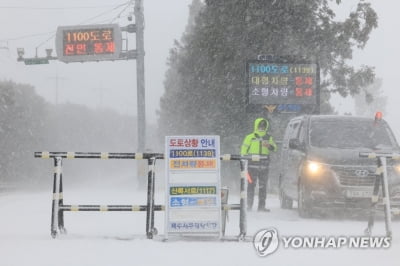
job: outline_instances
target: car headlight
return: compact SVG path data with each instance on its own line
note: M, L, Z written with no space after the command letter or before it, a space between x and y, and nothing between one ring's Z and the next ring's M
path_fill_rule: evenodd
M396 174L400 175L400 164L396 165L394 165L393 168L396 173Z
M316 175L320 173L322 171L323 165L321 163L313 161L307 161L306 168L307 172L312 175Z

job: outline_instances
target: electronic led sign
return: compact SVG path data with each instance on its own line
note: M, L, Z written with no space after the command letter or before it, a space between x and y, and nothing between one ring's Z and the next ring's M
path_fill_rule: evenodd
M317 104L319 97L319 68L317 64L308 62L282 63L270 62L261 60L247 61L247 76L248 104L253 105L302 104L300 105L311 104Z
M62 26L57 28L56 41L56 49L58 60L65 62L77 62L94 61L113 60L118 59L120 56L122 45L122 36L120 28L118 24L98 24L94 25Z

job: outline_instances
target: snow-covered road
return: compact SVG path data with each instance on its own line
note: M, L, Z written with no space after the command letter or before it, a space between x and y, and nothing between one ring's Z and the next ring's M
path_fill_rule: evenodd
M338 249L305 249L283 248L282 243L276 252L266 257L258 257L252 242L189 241L177 240L162 242L164 222L163 212L156 212L155 224L160 234L152 240L145 239L145 213L114 212L110 213L85 212L75 213L65 213L65 225L69 233L52 240L50 233L50 215L52 194L50 190L43 192L19 192L0 194L0 266L38 266L55 265L59 266L86 265L100 266L123 265L249 265L389 265L400 265L400 221L394 221L392 246L388 249L352 249L345 247ZM278 199L273 195L268 198L268 206L273 210L269 213L249 212L248 217L248 235L252 236L262 228L275 227L281 236L351 236L362 235L367 223L361 219L338 219L333 217L321 219L303 219L298 217L296 210L280 210ZM122 192L114 193L100 189L89 191L81 189L73 189L64 192L65 204L145 204L146 196L144 192L132 192L127 189ZM238 213L231 210L226 234L233 236L239 234ZM373 235L384 235L386 229L381 218L375 225ZM156 204L163 204L163 193L157 193ZM237 203L232 196L229 203Z

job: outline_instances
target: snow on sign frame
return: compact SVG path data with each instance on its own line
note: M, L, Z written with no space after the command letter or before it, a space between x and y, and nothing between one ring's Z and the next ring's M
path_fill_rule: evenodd
M221 181L220 174L220 143L219 136L166 136L165 142L166 166L166 195L165 236L167 240L168 235L189 236L204 236L221 237L221 198L220 185Z
M97 24L93 25L61 26L57 28L56 39L56 50L58 59L66 63L71 62L100 61L107 60L115 60L119 58L122 48L122 35L120 27L118 24Z
M277 105L282 104L309 105L319 105L320 89L320 81L319 66L317 63L308 61L297 61L281 60L275 58L272 60L251 60L247 61L246 70L248 105Z

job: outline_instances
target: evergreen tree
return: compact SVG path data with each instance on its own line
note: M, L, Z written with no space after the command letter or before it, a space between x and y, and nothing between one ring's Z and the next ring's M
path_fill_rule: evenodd
M84 106L75 104L64 104L52 105L36 94L34 88L30 85L17 83L10 81L0 81L0 191L5 187L51 185L52 177L52 161L46 160L34 159L34 151L72 151L97 152L101 151L118 152L134 152L137 146L134 133L137 126L135 117L120 114L108 109L93 110ZM68 174L65 182L83 181L93 177L98 181L100 176L108 180L110 176L121 174L125 175L133 170L130 162L108 164L98 161L89 163L83 160L77 160L72 163L65 163L64 168ZM149 141L155 129L149 126ZM88 165L96 165L89 170Z
M191 22L195 16L195 23L188 27L181 42L176 42L170 53L169 66L165 81L165 92L160 101L159 121L160 135L187 134L212 134L221 135L223 151L237 153L242 137L252 129L253 118L264 114L246 113L246 92L245 65L247 60L256 59L258 54L269 54L277 56L290 56L299 57L318 62L321 70L321 113L331 113L335 110L328 103L331 92L336 92L343 96L355 95L375 78L373 67L352 68L348 63L355 48L363 49L367 42L371 31L377 27L377 15L368 2L360 0L356 9L343 21L336 21L332 5L340 5L341 1L317 0L304 1L298 0L206 0L203 5L197 0L192 3ZM281 133L287 118L281 118L272 122L272 130L276 129L277 139L281 139Z
M39 143L42 143L45 137L45 132L43 126L46 119L46 107L43 98L36 95L32 86L24 84L17 84L11 81L0 82L0 178L0 184L20 183L31 184L37 181L32 176L38 169L38 165L34 163L33 156L33 152L37 147Z

